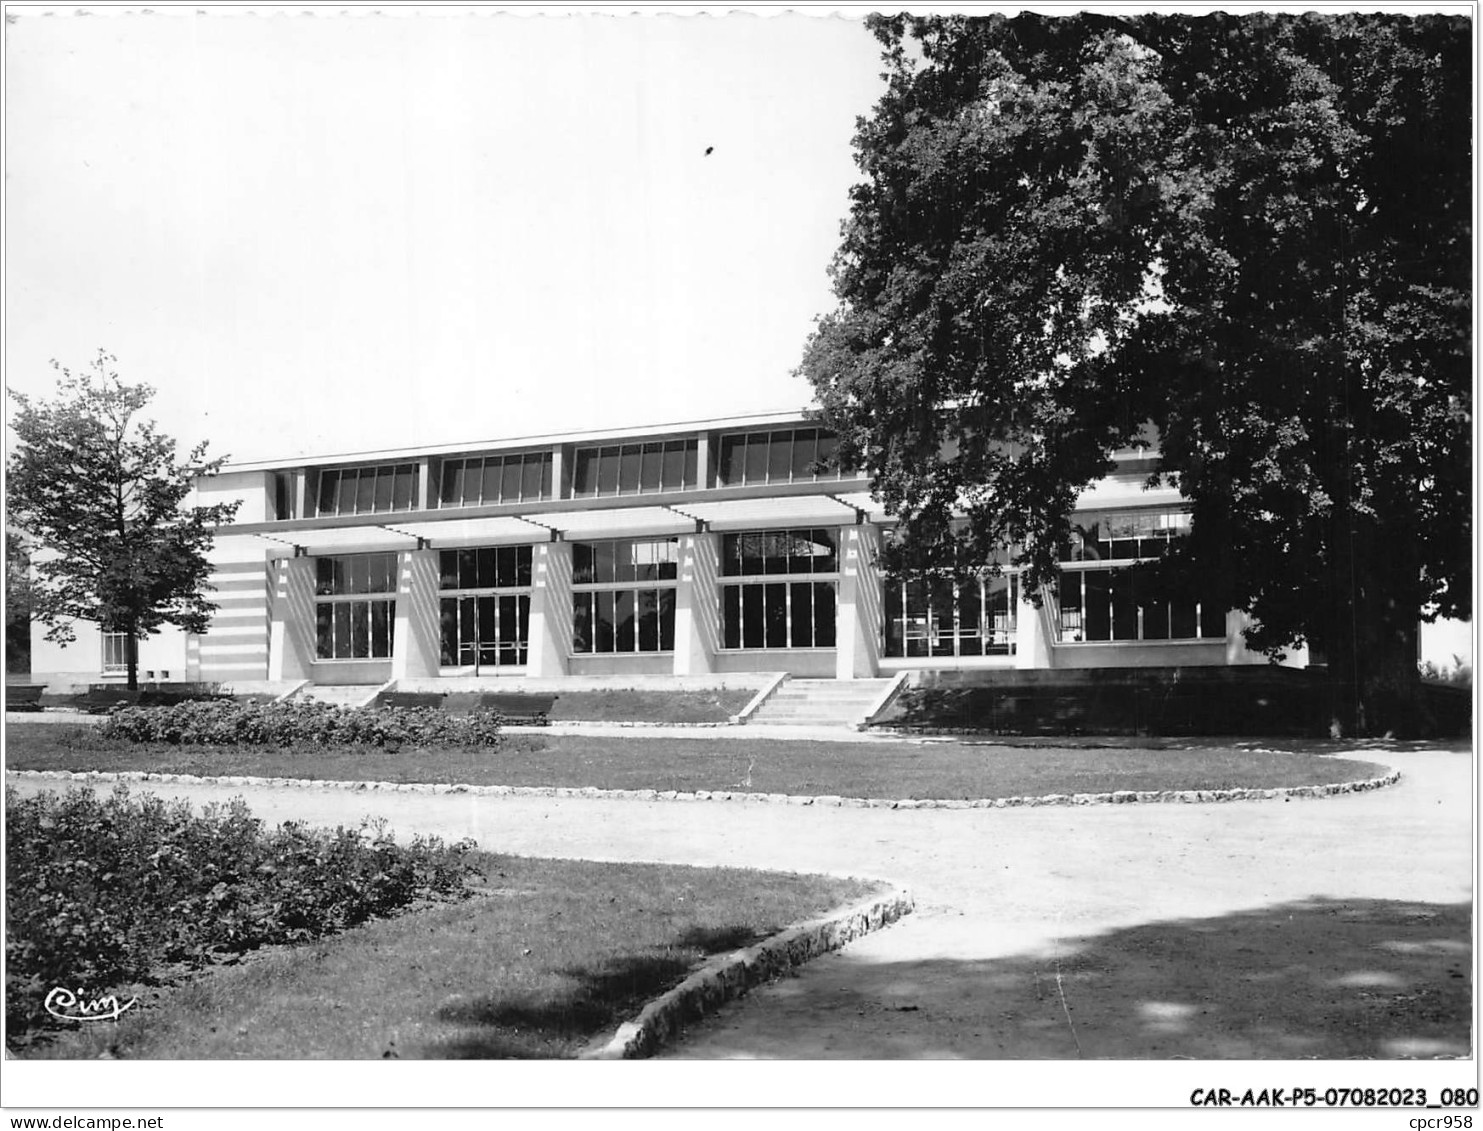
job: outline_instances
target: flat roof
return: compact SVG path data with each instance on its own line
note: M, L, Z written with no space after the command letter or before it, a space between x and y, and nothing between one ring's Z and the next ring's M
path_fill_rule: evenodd
M402 461L422 457L548 446L560 443L617 441L725 429L810 422L804 409L596 430L583 430L452 443L280 459L234 462L224 464L221 473L276 470L303 467L361 463Z

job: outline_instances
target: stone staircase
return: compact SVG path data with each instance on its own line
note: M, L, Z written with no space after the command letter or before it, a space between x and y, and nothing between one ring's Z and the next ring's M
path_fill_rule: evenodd
M754 713L748 723L755 725L852 727L864 720L867 713L892 681L888 679L835 680L831 679L796 679L790 678Z
M379 691L379 685L371 684L361 685L310 685L303 688L295 698L310 699L339 706L356 707L365 705Z

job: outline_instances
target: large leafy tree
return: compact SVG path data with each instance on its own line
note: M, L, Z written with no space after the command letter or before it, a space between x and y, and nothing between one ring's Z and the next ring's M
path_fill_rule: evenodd
M1192 531L1162 568L1170 584L1198 576L1204 589L1256 618L1247 642L1275 656L1304 641L1327 657L1337 691L1333 712L1351 732L1414 729L1417 619L1471 616L1471 130L1470 27L1466 18L1366 14L1323 16L873 17L889 71L889 89L854 140L862 173L832 272L839 305L812 334L801 367L841 440L840 459L871 470L880 497L904 520L887 564L904 570L988 557L1008 545L1033 594L1052 580L1077 491L1112 468L1107 454L1151 423L1160 433L1160 475L1177 484L1193 515Z
M196 446L183 461L177 458L175 441L138 416L154 395L149 385L127 385L118 378L113 357L101 351L86 370L76 373L53 362L59 374L58 396L48 401L11 392L16 409L10 422L16 442L7 462L6 496L9 520L43 549L32 557L29 596L32 620L47 626L46 638L64 644L75 640L75 621L95 622L103 631L126 634L128 687L137 688L138 641L169 623L193 633L205 633L215 606L208 598L209 552L215 524L230 520L238 505L186 506L196 476L218 470L223 460L205 460L206 443Z

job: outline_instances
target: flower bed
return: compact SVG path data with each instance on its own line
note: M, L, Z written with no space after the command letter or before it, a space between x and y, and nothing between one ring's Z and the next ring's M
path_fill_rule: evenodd
M146 795L134 801L122 785L105 799L85 789L21 799L6 791L7 923L6 1013L12 1044L48 1023L44 999L53 988L85 987L102 995L148 979L167 965L196 966L266 945L310 940L394 912L422 899L465 895L472 841L446 845L437 838L419 838L399 847L383 826L318 831L289 821L269 832L240 799L194 816L189 805Z
M112 712L104 726L103 735L135 742L160 742L177 745L286 745L305 743L326 746L362 746L389 747L442 744L497 746L501 740L501 717L489 711L454 716L434 708L350 708L308 700L261 704L218 700L186 702L167 707L121 708Z

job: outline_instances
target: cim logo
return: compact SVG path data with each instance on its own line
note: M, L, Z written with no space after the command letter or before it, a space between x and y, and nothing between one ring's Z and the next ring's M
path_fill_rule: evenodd
M105 1020L116 1020L128 1009L137 1003L136 997L120 1005L116 996L112 994L97 998L87 999L81 987L74 992L62 987L56 987L49 991L44 1000L44 1009L53 1016L63 1020L81 1022Z

